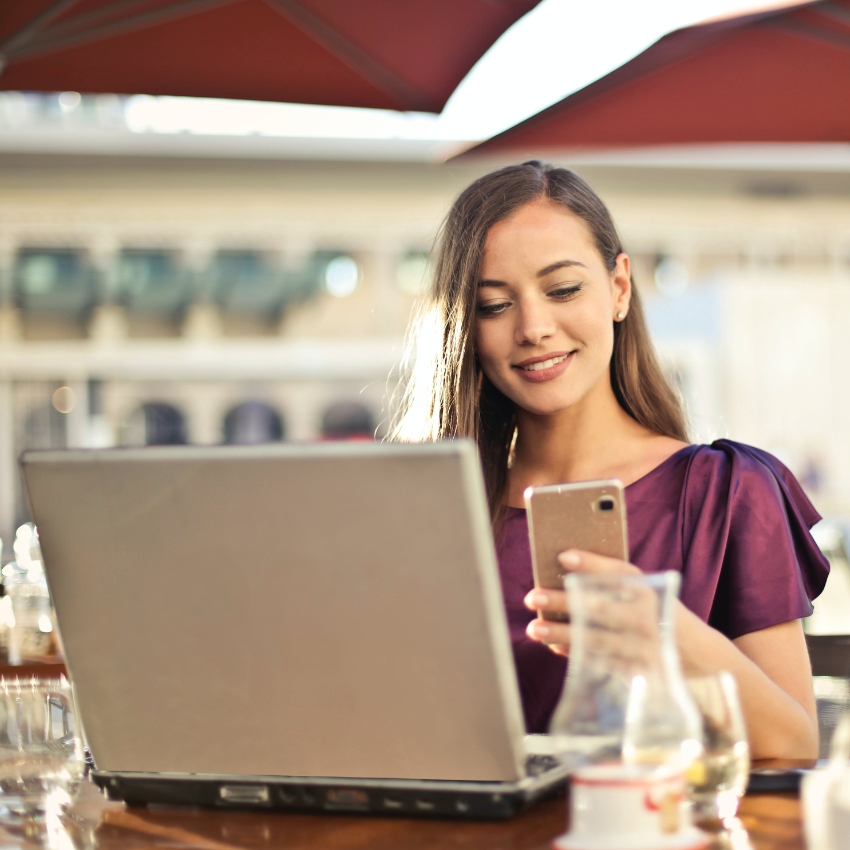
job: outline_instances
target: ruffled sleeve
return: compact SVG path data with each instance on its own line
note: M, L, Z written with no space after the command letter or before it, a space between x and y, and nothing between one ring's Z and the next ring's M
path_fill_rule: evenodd
M790 471L770 453L725 439L701 448L690 457L682 497L682 603L730 639L812 613L811 601L823 590L830 567L808 530L821 518Z

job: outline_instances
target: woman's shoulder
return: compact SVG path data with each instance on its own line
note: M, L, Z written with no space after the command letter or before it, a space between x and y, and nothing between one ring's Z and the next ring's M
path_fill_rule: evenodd
M725 439L694 447L689 456L683 496L683 545L701 579L710 578L716 592L708 622L732 637L812 613L810 601L822 591L829 571L828 564L811 535L810 529L821 517L790 470L771 453L748 445ZM695 587L683 593L683 601L695 611L705 585L696 580Z
M744 469L757 469L766 468L771 471L779 471L783 474L790 474L787 468L773 455L768 452L750 445L728 439L724 438L715 440L709 444L690 444L688 448L694 461L706 466L729 467L736 465Z
M693 445L688 455L687 490L721 498L728 503L744 501L750 510L762 502L766 506L782 502L787 511L789 509L809 528L822 519L793 474L780 460L767 451L742 443L726 439L720 439L708 444Z

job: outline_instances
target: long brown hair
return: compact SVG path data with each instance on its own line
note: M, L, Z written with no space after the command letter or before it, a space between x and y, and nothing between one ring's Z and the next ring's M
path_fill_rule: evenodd
M586 182L570 171L533 161L497 170L476 180L460 194L444 221L435 250L434 279L430 294L413 327L408 381L397 424L390 436L400 440L432 440L459 437L473 437L479 446L492 517L497 518L506 487L508 464L516 427L515 405L486 378L477 361L473 346L477 290L485 240L491 227L531 201L546 198L576 215L588 225L606 267L612 271L623 248L609 210ZM639 294L633 286L627 317L614 325L614 341L610 372L614 394L620 406L642 426L660 435L687 441L685 420L680 401L661 371L650 339Z

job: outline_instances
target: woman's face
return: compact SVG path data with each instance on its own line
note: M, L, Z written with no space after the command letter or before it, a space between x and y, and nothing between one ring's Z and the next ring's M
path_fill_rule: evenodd
M619 254L614 272L607 270L587 225L577 216L548 200L538 200L521 207L509 218L492 226L486 238L479 282L475 326L475 349L480 364L490 381L519 407L538 416L560 412L599 392L610 392L609 366L613 349L613 326L617 312L627 312L630 297L629 258Z

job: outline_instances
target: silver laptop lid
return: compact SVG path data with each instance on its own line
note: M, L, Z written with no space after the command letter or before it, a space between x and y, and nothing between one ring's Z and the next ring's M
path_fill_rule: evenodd
M26 453L21 460L30 505L39 530L46 571L88 741L101 771L513 781L521 777L524 729L477 452L470 441L416 445L344 444L246 447L186 447Z

